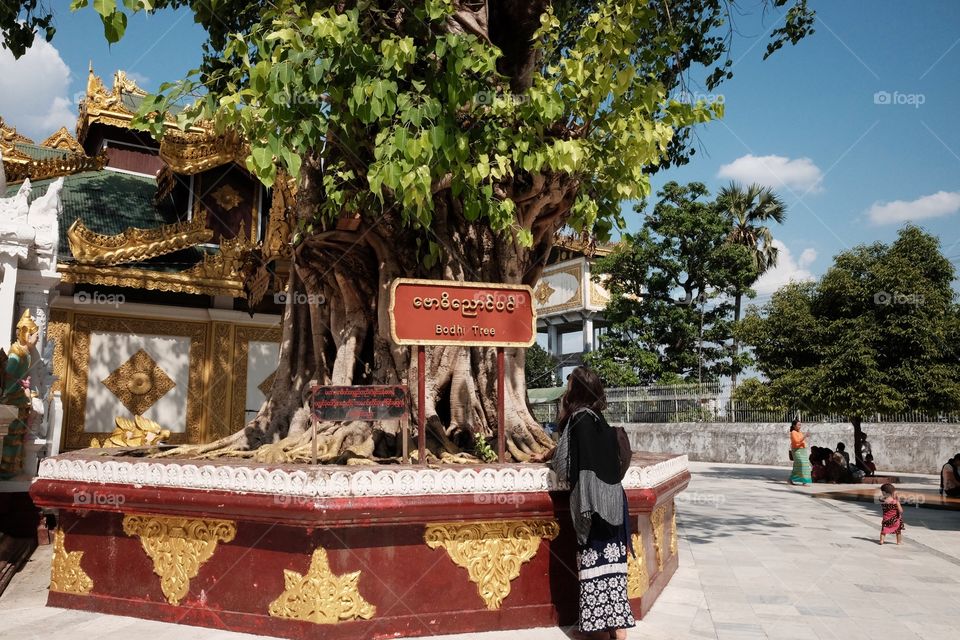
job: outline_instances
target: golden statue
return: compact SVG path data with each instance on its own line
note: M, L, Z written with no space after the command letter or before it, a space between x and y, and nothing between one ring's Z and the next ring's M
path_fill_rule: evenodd
M97 448L134 447L156 446L170 437L171 433L169 429L164 429L157 423L142 416L137 416L132 419L121 417L116 418L116 429L101 441L91 438L90 448Z

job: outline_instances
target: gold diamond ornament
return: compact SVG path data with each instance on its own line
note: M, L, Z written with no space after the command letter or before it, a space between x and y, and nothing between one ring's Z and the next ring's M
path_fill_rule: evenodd
M140 349L129 359L109 375L102 382L134 416L138 416L143 414L168 392L177 385L145 350Z

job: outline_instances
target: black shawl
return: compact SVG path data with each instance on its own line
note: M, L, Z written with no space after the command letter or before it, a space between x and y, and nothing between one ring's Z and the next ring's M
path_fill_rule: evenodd
M624 524L624 493L620 482L619 449L615 432L602 416L588 409L581 409L570 417L562 433L552 462L552 466L561 482L568 482L571 490L570 507L574 525L580 543L585 545L589 532L594 512L611 526L619 526Z

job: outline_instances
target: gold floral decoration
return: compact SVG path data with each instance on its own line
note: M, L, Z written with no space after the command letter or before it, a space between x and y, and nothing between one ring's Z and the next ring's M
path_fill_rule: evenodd
M102 382L133 415L139 416L149 409L163 396L177 385L145 350L140 349L123 364L115 370Z
M549 285L546 281L541 281L535 290L534 295L538 304L541 306L545 305L556 290Z
M214 199L221 208L227 211L234 209L242 202L242 198L238 192L230 185L223 185L212 194Z
M313 552L309 569L305 575L291 570L284 570L285 591L268 606L270 616L311 622L317 624L335 624L345 620L370 619L376 614L376 608L361 596L358 586L360 571L337 576L331 570L326 550L320 546Z
M519 576L522 565L534 557L539 549L542 539L554 540L559 533L559 525L553 520L533 520L529 521L502 521L428 524L424 536L426 544L431 548L443 547L452 561L459 566L467 569L469 579L477 585L478 592L489 610L499 609L503 601L510 593L510 582Z
M153 561L154 571L161 579L161 589L170 604L177 605L188 593L190 580L197 575L201 566L211 558L219 542L230 542L235 538L236 525L233 521L214 519L192 519L179 517L128 515L123 518L123 532L130 536L138 536L146 553Z
M634 552L636 557L628 552L627 569L627 589L629 598L638 598L644 595L649 586L649 577L646 562L642 537L637 533L633 533L631 539Z
M653 531L656 562L659 570L663 569L665 558L662 549L666 508L666 505L661 505L655 509L651 515L651 527Z
M206 227L206 219L199 217L190 221L180 222L149 229L129 228L119 234L113 235L99 234L88 229L79 218L68 228L67 235L71 252L75 259L81 264L113 265L130 262L136 262L178 251L211 240L214 233Z
M81 567L81 562L84 552L70 552L65 550L65 533L61 530L57 530L54 540L54 547L51 574L50 590L55 592L77 594L89 594L93 587L93 582Z
M158 423L138 415L133 419L118 416L115 421L117 427L109 435L101 440L91 438L90 448L137 447L156 445L168 439L171 434L170 430L162 428Z

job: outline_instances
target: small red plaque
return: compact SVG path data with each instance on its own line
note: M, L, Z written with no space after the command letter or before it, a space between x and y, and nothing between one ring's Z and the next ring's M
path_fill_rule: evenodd
M390 307L391 336L398 345L437 345L452 344L468 346L530 347L536 340L536 317L533 305L533 291L529 286L411 279L396 279L392 285Z

